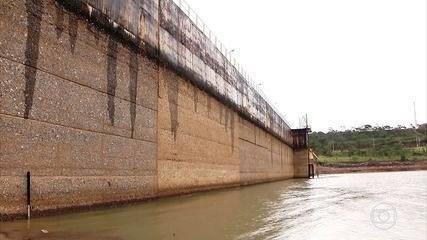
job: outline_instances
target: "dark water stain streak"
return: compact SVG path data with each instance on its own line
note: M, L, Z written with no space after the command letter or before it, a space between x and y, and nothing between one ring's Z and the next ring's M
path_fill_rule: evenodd
M228 130L228 126L229 116L229 110L227 107L225 110L225 125L224 125L226 132Z
M33 105L33 101L35 85L36 81L37 67L39 56L39 47L41 31L41 22L44 8L42 0L26 0L27 26L27 34L25 56L25 71L24 75L26 80L24 93L25 95L25 107L24 118L28 119Z
M194 106L194 110L197 114L198 108L198 88L195 86L193 86L193 90Z
M220 114L219 123L221 124L223 116L223 108L221 104L220 105Z
M99 43L100 37L100 27L98 27L94 24L88 21L87 23L86 21L86 27L87 31L93 34L95 41L96 45L100 44Z
M74 55L77 39L78 31L79 21L77 16L73 14L69 14L69 38L71 51Z
M107 69L107 89L108 97L107 108L109 115L110 122L114 127L115 119L115 105L114 100L117 84L117 53L118 45L116 41L110 35L108 42L108 46Z
M210 116L211 110L211 106L212 102L211 104L211 99L209 95L208 95L207 99L207 103L208 117Z
M63 7L57 2L56 1L55 6L56 10L55 29L57 37L58 40L61 37L64 30L64 20L65 12Z
M135 49L130 48L129 51L129 68L130 80L129 85L130 105L131 127L131 138L135 137L134 136L135 125L136 115L136 106L137 90L138 70L139 72L138 55Z
M170 114L171 130L174 137L175 142L176 141L178 125L178 93L178 82L179 80L177 76L173 74L170 74L168 78L169 79L166 79L168 95L169 108Z
M270 143L271 147L270 145L271 162L272 168L274 166L274 162L273 149L273 140L274 139L270 138Z
M235 137L235 114L232 109L231 114L231 140L232 148L232 152L234 152L235 143L234 145Z

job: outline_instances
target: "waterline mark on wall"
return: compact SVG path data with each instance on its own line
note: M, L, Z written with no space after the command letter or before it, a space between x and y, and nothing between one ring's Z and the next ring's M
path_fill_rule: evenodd
M396 209L393 205L386 203L379 203L371 209L370 217L371 221L372 224L376 227L380 229L385 230L392 228L396 223L397 219L397 213Z

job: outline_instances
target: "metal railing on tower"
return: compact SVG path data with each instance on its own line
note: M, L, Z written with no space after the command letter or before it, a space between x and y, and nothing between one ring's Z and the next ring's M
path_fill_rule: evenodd
M289 122L283 114L279 109L276 103L270 99L260 87L260 84L255 83L251 77L231 54L231 53L225 46L207 26L194 10L190 6L185 0L172 0L181 10L193 23L209 40L221 53L229 62L243 77L250 87L256 91L270 106L290 128L291 126Z

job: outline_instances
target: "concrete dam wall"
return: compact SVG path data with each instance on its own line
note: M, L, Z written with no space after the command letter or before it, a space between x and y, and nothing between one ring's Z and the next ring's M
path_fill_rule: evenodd
M307 177L307 155L306 131L293 130L245 78L243 74L232 64L212 40L171 0L140 0L107 1L84 0L1 0L0 8L0 218L26 214L26 172L31 172L31 209L34 213L132 201L203 190L265 182L296 177Z

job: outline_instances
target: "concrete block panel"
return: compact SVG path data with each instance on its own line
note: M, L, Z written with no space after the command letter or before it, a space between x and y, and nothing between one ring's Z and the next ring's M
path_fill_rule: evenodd
M239 158L238 159L237 143L238 133L236 128L238 119L230 109L188 82L163 69L161 76L161 94L159 100L159 135L158 158L159 164L158 175L160 192L176 192L212 186L225 181L229 183L238 181ZM233 180L217 180L225 178L224 172L216 172L217 168L229 170L232 165L235 170L234 177L230 176ZM185 166L191 166L192 171Z
M93 176L75 177L53 176L38 176L36 175L32 177L32 200L31 198L33 212L58 209L86 207L97 204L103 204L117 202L122 202L140 200L154 197L157 189L156 182L156 178L152 176L103 176L97 177ZM27 210L26 201L26 192L25 177L21 176L8 177L0 176L0 192L5 193L0 195L0 212L3 214L25 214Z
M198 78L202 79L204 85L204 83L206 78L205 75L205 70L206 66L204 62L202 60L197 54L193 54L192 57L192 69L191 69L198 77Z
M205 72L206 70L206 81L207 85L213 88L217 87L216 86L216 76L215 72L210 66L206 65Z
M177 56L178 66L183 69L186 68L191 65L191 56L189 51L179 40L177 43Z
M224 127L225 127L227 131L231 125L231 117L235 117L230 115L233 113L234 114L233 110L230 110L230 109L219 102L212 97L208 96L208 115L209 119L218 123Z
M69 126L73 128L99 132L129 137L138 137L143 140L155 142L156 138L155 134L156 124L156 112L152 110L97 91L54 76L41 71L37 71L36 76L37 80L34 87L31 108L28 117L32 119L55 124ZM21 116L28 109L28 105L25 101L24 91L26 83L23 65L6 60L2 60L2 64L0 68L2 81L1 82L1 88L3 93L0 98L5 104L0 106L0 112L12 115ZM17 72L10 72L13 68ZM22 107L20 111L17 106Z
M283 179L292 178L294 174L293 151L290 147L259 128L255 125L241 118L239 125L239 147L240 169L241 184L251 184L259 182Z
M69 14L60 6L53 3L55 1L45 1L43 15L40 16L40 30L31 34L38 35L37 45L26 40L29 25L24 11L22 14L12 14L16 12L20 13L24 7L24 1L17 1L9 12L5 12L4 19L3 23L10 21L18 22L15 26L6 25L1 29L11 34L1 34L0 39L0 56L15 61L37 68L54 75L103 92L109 92L120 98L133 102L134 95L142 94L139 104L156 109L153 103L154 95L146 95L146 91L134 93L131 89L134 85L145 86L150 85L149 91L157 83L153 80L144 78L147 60L144 56L140 56L127 46L122 44L115 39L100 33L84 20ZM25 52L33 48L38 50L37 58L32 60L26 57ZM31 69L26 69L26 79L32 79L34 74ZM11 41L15 44L4 44ZM32 44L27 46L27 42ZM149 80L154 82L149 84Z
M139 67L136 97L136 103L150 109L157 110L157 103L159 83L159 68L158 63L144 57L138 56Z
M271 163L271 154L270 150L246 141L240 139L239 144L240 163L241 167L241 172L262 171L266 171L270 167Z
M127 138L80 130L51 124L4 115L0 115L0 122L2 126L0 130L1 135L0 162L1 175L5 176L12 175L20 175L19 171L35 171L38 175L59 176L76 176L87 174L92 176L113 175L150 175L154 174L156 163L156 144Z
M193 191L210 189L214 188L239 185L240 177L238 166L210 164L209 163L197 164L189 162L180 162L169 160L159 160L159 170L158 183L159 195L166 195L189 192Z
M152 14L144 9L143 9L142 13L140 26L138 35L140 39L141 39L149 45L154 47L154 49L158 49L159 47L159 37L158 39L159 33L158 13L157 9L158 3L154 3L153 5L155 6L156 11L155 15ZM150 1L142 1L145 3L151 2L149 3L157 2L157 0L154 0Z
M17 64L3 58L0 58L0 113L23 117L25 110L25 96L24 92L25 86L25 81L22 80L22 76L24 76L25 72L24 68L21 64Z
M239 118L239 138L252 143L256 143L256 136L255 125L248 121L242 118Z
M178 51L177 40L167 31L163 29L160 29L160 53L170 60L173 65L176 66L178 65Z
M230 143L229 138L233 136L236 117L234 112L230 108L226 107L220 102L199 89L187 81L165 71L162 75L161 92L159 116L160 129L171 129L171 118L177 118L178 131L185 129L189 129L197 134L208 138L215 137L216 141L220 141ZM213 129L212 133L209 129ZM179 117L174 117L175 114ZM215 125L215 128L210 127ZM175 108L177 112L175 113Z
M256 136L256 144L265 148L271 149L271 143L272 137L270 134L263 130L257 127L255 128Z
M308 176L308 151L307 149L304 149L300 150L294 150L293 154L294 166L295 169L294 173L294 177L301 178L307 178Z
M140 1L142 6L141 6L143 10L155 20L158 21L158 13L159 9L158 8L159 4L159 0L148 0L144 1Z

